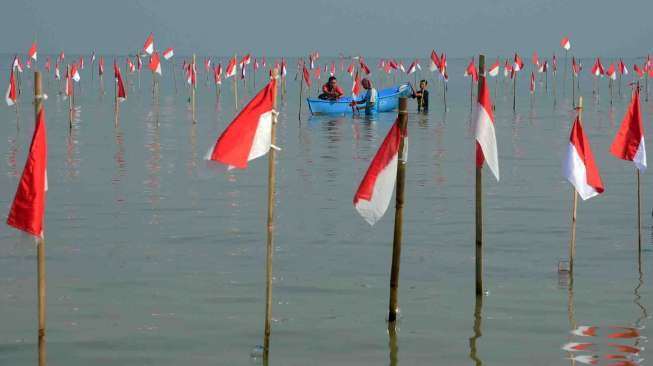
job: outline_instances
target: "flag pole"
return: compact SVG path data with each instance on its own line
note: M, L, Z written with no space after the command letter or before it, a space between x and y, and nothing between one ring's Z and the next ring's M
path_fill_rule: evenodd
M277 88L276 81L278 78L278 71L275 67L273 71L273 77L275 81L275 87L272 92L273 108L271 134L271 147L269 151L268 170L268 195L267 228L266 273L266 309L263 354L264 360L267 361L269 354L269 348L271 327L272 309L272 259L274 250L273 243L274 217L274 206L275 184L276 179L275 175L276 171L275 161L276 153L275 145L276 137L276 128L278 115L276 111L277 107Z
M174 58L172 60L171 66L172 66L173 84L174 82L175 94L179 93L178 92L177 88L176 75L176 68Z
M46 364L45 331L46 314L45 312L46 298L45 267L45 244L44 239L41 237L37 239L37 280L38 302L38 333L39 355L39 366L43 366ZM34 76L34 83L35 97L34 101L35 111L35 123L38 123L38 116L42 109L43 94L42 91L42 80L40 71L35 71Z
M117 128L118 122L119 107L118 92L118 79L114 77L114 113L115 117L114 126L116 126Z
M196 123L196 112L195 108L196 102L196 84L195 86L196 76L195 74L196 70L196 56L194 53L193 56L190 75L191 77L191 99L192 119L193 123Z
M566 83L568 64L568 51L569 50L565 49L565 66L564 70L563 87L563 98L565 93L564 92L566 89ZM572 72L572 86L573 84L573 70Z
M238 101L237 82L237 70L238 64L237 59L237 55L238 54L234 53L235 66L236 70L236 74L233 75L233 87L235 106L235 114L237 113L238 109Z
M476 274L475 279L475 292L477 297L483 295L483 232L482 187L482 166L476 164L475 179L475 233L475 270ZM479 57L479 72L478 93L481 94L481 88L485 78L485 57L482 53ZM513 81L517 78L515 73Z
M394 328L396 322L398 310L398 293L399 281L400 261L402 240L403 224L404 191L405 183L406 155L406 145L405 138L407 130L408 113L407 108L408 102L406 97L400 97L399 102L398 121L400 132L400 141L398 155L398 163L396 181L397 181L395 202L395 218L393 242L393 249L391 269L388 326L390 328Z
M513 66L513 112L516 112L516 80L518 73L518 71L514 70L514 64Z
M575 73L576 72L572 71L572 107L576 107L575 94L575 84L576 86L575 79Z
M573 278L574 265L576 249L576 236L577 214L577 207L578 195L574 186L572 190L573 191L571 223L571 234L569 250L569 270L570 278ZM582 124L582 119L583 97L580 95L578 103L578 119Z
M72 91L70 96L68 97L69 101L69 131L73 130L72 129L73 115L73 100L74 90L73 85L70 86L71 91ZM67 65L67 79L69 75L70 77L70 83L73 83L72 76L71 74L70 76L70 65ZM65 92L67 93L67 89ZM68 88L67 85L66 88Z
M642 240L641 229L641 194L640 175L640 171L637 167L636 169L637 191L637 217L638 239L638 256L641 261L641 244Z
M301 120L302 105L303 93L303 82L304 84L303 75L303 71L302 74L300 78L299 77L300 85L299 104L299 109L298 116L300 122Z

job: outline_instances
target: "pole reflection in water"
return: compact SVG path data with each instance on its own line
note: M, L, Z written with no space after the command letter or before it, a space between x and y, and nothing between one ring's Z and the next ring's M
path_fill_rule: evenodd
M38 345L38 365L41 366L46 366L47 364L47 346L46 335L44 334L39 334Z
M474 316L473 336L469 338L469 342L470 350L469 357L474 361L475 365L480 366L482 365L482 362L478 355L477 341L482 335L481 326L482 328L482 318L483 296L476 296Z
M640 292L641 289L644 284L643 278L643 273L641 259L640 255L638 265L638 282L633 292L634 294L634 303L638 308L641 314L635 323L635 327L639 329L644 329L644 321L649 318L647 309L641 301L642 298ZM639 337L635 340L635 347L640 349L640 344L643 338Z
M17 143L18 137L18 130L15 137L9 136L8 139L8 145L9 149L6 160L9 168L8 171L10 177L14 178L18 178L17 161L18 147Z
M389 348L389 366L398 366L398 341L395 326L388 326L388 330L389 342L388 344Z
M161 154L160 132L158 120L154 111L150 113L151 119L146 124L147 128L146 135L146 142L145 146L146 150L150 152L150 157L146 160L146 165L148 173L147 178L144 183L146 192L148 195L148 201L153 212L150 224L159 224L160 184Z

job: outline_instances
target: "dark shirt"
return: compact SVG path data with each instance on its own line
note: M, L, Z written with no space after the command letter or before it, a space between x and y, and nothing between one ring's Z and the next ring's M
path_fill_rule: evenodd
M416 98L417 99L418 111L428 111L429 107L429 91L427 90L420 91L422 90L413 93L411 97L415 99ZM415 93L419 93L423 95L420 95Z

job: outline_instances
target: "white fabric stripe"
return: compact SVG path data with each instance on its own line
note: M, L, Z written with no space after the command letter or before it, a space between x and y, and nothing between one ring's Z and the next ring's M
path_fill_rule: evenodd
M497 146L494 124L483 105L477 103L477 111L475 133L476 140L480 145L487 164L498 182L499 180L499 170Z
M10 98L11 84L12 83L10 83L7 89L6 96L6 102L8 106L10 106L14 105L14 101Z
M359 213L370 225L374 225L385 213L390 203L394 189L396 179L398 159L398 155L396 153L388 164L378 175L375 182L371 201L360 199L355 206L356 209Z
M643 173L646 169L647 165L646 156L645 143L644 136L642 136L638 149L634 158L633 161L637 168Z
M270 111L260 115L259 120L256 131L248 157L248 161L255 159L264 155L269 151L271 144L272 115L273 111Z
M586 165L579 155L575 146L569 141L567 152L564 160L563 161L563 175L573 186L583 200L586 200L600 194L592 186L587 183L587 174Z

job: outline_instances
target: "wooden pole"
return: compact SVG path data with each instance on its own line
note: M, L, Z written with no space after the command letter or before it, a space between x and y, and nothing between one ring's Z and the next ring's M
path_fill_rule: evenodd
M513 112L517 111L516 110L516 80L518 73L517 71L513 71Z
M407 108L408 102L406 97L399 97L399 103L398 120L401 138L400 141L398 155L398 163L396 180L397 184L395 197L396 203L392 261L390 283L390 292L388 321L390 326L396 322L398 310L398 293L399 283L400 261L402 240L403 224L404 191L405 183L406 155L405 148L406 150L405 138L407 130L408 113Z
M641 257L641 244L642 240L641 229L641 195L640 174L640 170L636 168L637 192L637 218L638 240L638 256Z
M274 69L273 73L274 83L274 87L272 91L273 106L271 136L271 147L269 151L268 170L268 192L267 231L266 268L266 309L264 337L263 358L267 361L269 353L272 311L272 263L274 248L273 244L274 216L275 177L276 169L275 163L276 151L274 146L276 141L277 107L277 87L276 80L278 80L278 70Z
M73 114L73 101L74 89L71 84L71 90L73 90L72 95L68 97L69 101L69 130L72 130ZM70 65L67 65L67 74L65 75L70 75ZM72 76L70 78L70 83L73 83ZM65 92L67 93L67 89Z
M196 123L196 87L195 82L192 82L191 89L191 99L192 119L193 123ZM194 53L193 56L191 70L191 80L193 80L193 78L196 68L196 56Z
M620 98L622 95L621 87L622 83L622 78L621 67L620 70L619 74L618 89L618 94Z
M299 102L299 108L298 117L301 122L302 103L303 95L303 82L304 84L303 76L299 78L300 87Z
M172 69L173 81L175 90L175 94L179 93L178 92L176 78L176 68L174 58L172 60L171 66L172 64Z
M37 238L37 282L38 304L38 333L39 355L39 366L44 366L46 363L45 336L46 312L45 314L46 298L45 267L45 243L43 238ZM43 94L42 91L42 80L40 71L36 71L34 74L34 83L35 97L34 101L35 111L35 124L38 120L38 116L42 109Z
M565 65L564 69L563 88L563 96L564 98L566 87L566 83L568 64L568 50L565 49ZM573 82L573 71L572 73L572 84Z
M481 326L482 328L482 318L483 296L476 296L475 301L474 320L473 327L473 331L474 335L469 338L470 352L469 356L474 362L475 366L482 366L482 361L478 356L478 352L477 341L482 335Z
M475 268L476 272L475 281L475 290L476 296L483 296L483 231L482 196L482 166L476 165L475 178L476 182L475 197ZM479 57L479 88L478 92L480 96L482 84L485 79L485 56L481 54ZM516 72L514 78L516 80Z
M473 104L474 106L473 99L473 83L474 81L472 76L470 74L470 112L473 111Z
M576 73L572 72L572 106L574 107L576 106L575 95L575 74Z
M114 126L118 126L119 105L118 90L118 79L114 77L114 115L115 117Z

